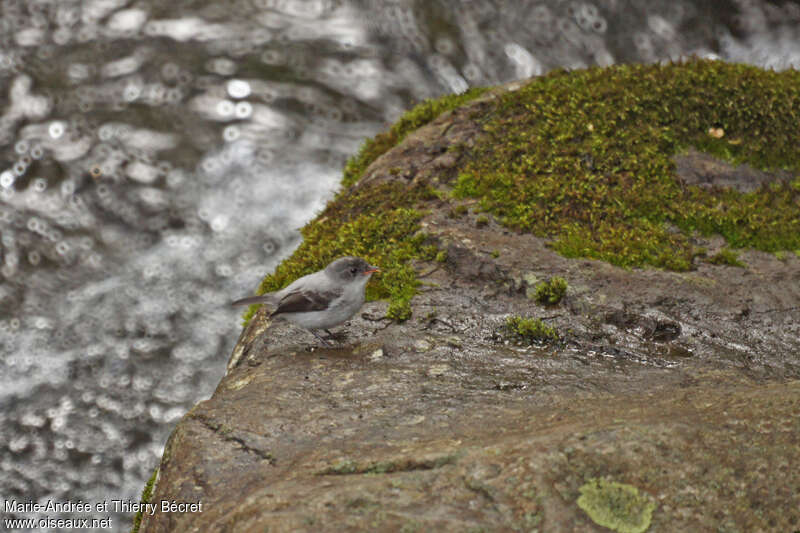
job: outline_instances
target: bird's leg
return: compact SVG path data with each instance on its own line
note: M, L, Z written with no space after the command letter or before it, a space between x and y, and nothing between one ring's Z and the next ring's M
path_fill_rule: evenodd
M328 338L336 341L337 342L342 342L347 339L347 333L346 331L342 331L335 333L331 332L327 329L323 329L329 336Z
M309 330L312 334L326 346L328 347L332 347L331 346L325 339L320 336L313 330Z

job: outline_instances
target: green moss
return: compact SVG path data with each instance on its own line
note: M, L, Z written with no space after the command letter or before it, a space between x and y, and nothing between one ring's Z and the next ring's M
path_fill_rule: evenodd
M157 466L143 489L141 494L140 503L149 503L152 495L159 470L159 467ZM138 533L141 523L143 510L139 510L135 515L133 521L133 525L131 533Z
M343 186L348 187L356 183L369 165L380 156L403 140L407 134L430 122L443 113L460 106L484 93L487 88L472 88L463 93L424 101L405 113L389 130L365 141L357 155L349 159L344 169Z
M479 215L476 220L476 227L480 228L485 226L488 225L489 219L484 215Z
M459 218L465 215L468 211L468 207L464 204L460 204L453 207L448 213L449 218Z
M541 283L536 286L535 293L535 297L536 301L544 305L554 305L560 302L567 290L568 285L565 279L560 277L553 277L546 282Z
M539 319L531 318L525 318L517 316L511 316L506 319L506 328L510 333L530 342L539 342L556 340L559 338L555 328L547 325Z
M492 250L491 255L492 257L496 259L497 258L500 256L500 252L497 250Z
M648 265L677 270L691 269L695 251L689 239L693 232L722 235L733 248L749 247L771 252L800 249L800 180L773 182L747 194L732 189L689 187L677 180L672 157L692 146L735 164L746 163L761 169L800 171L797 147L800 143L800 71L771 72L749 66L710 61L693 61L682 64L658 65L626 65L569 72L557 71L536 79L523 88L498 98L484 125L485 134L471 153L471 160L462 169L452 191L455 198L478 198L480 210L492 213L505 226L552 239L551 246L564 256L597 258L625 267ZM707 132L711 126L722 128L726 135L716 139Z
M595 523L621 533L642 533L649 528L652 517L652 513L656 506L648 497L640 494L637 488L631 485L600 479L593 479L579 488L581 495L577 501L578 506L587 513Z
M738 254L728 248L724 248L706 260L708 261L706 262L717 265L729 265L743 268L747 266L738 259Z
M426 243L427 237L418 225L423 213L413 207L434 197L429 188L417 185L408 186L397 182L366 186L350 194L341 194L329 203L324 211L301 230L303 242L290 257L278 266L274 273L264 279L258 289L258 294L278 290L300 277L324 268L333 259L346 255L359 256L381 268L366 287L367 300L389 298L388 317L398 320L406 320L411 316L410 302L419 283L410 261L415 260L434 260L438 252L436 247ZM259 306L254 304L244 315L245 326Z

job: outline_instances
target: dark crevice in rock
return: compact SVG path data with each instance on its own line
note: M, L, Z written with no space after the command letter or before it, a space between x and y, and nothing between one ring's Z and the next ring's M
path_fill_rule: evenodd
M318 472L318 475L347 475L370 474L386 474L400 472L405 472L436 469L456 462L456 457L452 455L448 455L427 459L423 459L403 458L395 460L364 463L358 463L347 459Z
M205 417L195 416L194 418L200 422L205 427L215 434L224 441L236 444L243 451L253 454L261 459L266 461L271 465L275 465L277 461L275 457L270 453L252 445L246 441L251 441L257 436L247 436L241 435L241 431L237 431L235 435L233 430L224 426L223 424L215 423Z

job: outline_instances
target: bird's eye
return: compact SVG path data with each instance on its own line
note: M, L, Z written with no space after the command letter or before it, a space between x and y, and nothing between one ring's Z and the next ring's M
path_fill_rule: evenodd
M352 274L356 274L358 271L359 270L355 267L353 267L350 269L350 273Z

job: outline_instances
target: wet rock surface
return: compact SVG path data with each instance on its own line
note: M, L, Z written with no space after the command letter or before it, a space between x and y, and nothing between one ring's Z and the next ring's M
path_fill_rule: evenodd
M152 500L203 501L203 513L160 513L144 517L142 531L480 530L602 531L576 503L582 485L596 477L631 484L655 503L651 531L707 531L721 529L788 531L800 530L800 417L800 259L745 250L739 257L747 268L697 262L695 270L680 273L649 269L626 270L599 261L565 258L550 250L543 239L506 230L490 218L478 224L472 209L454 217L449 203L431 204L422 226L448 255L445 261L415 264L424 284L412 302L413 318L399 325L383 318L387 303L371 301L340 333L337 346L320 348L313 336L284 324L269 324L262 309L242 333L225 375L211 399L197 405L179 423L167 445ZM434 120L373 163L362 180L424 180L445 188L461 155L447 146L468 144L480 130L474 119L483 104L479 101ZM560 332L560 342L529 346L509 337L502 326L510 315L542 318ZM570 285L564 300L545 308L530 298L532 286L553 276L563 276ZM715 172L707 156L684 157L681 169L698 160L697 176ZM697 243L712 250L725 244L710 238Z

